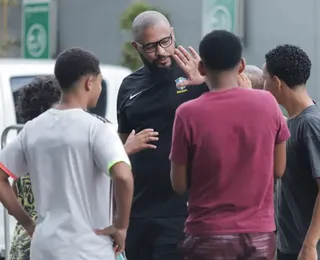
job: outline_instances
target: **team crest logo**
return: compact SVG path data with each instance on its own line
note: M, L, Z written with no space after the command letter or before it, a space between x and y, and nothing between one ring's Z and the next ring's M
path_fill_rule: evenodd
M186 86L176 86L177 90L177 94L183 93L187 91L187 90ZM186 80L186 78L182 77L180 77L176 79L175 82L177 84Z

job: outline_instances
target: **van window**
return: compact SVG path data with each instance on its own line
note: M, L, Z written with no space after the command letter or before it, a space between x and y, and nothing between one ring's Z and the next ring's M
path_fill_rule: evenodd
M38 76L39 75L36 75L32 76L24 76L14 77L10 78L10 84L13 96L14 102L15 107L17 104L19 89L24 86L30 83L34 78ZM97 105L94 109L90 109L89 112L94 113L102 117L106 117L107 103L107 84L105 80L103 80L102 83L102 89ZM16 112L17 123L22 123L17 114Z

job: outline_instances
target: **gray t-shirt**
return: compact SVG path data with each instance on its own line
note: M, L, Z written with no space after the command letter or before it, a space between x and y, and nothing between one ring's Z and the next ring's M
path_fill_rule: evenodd
M294 254L298 254L301 248L310 224L316 199L318 192L318 188L316 179L320 177L320 109L318 104L306 108L299 116L287 120L291 136L287 143L287 162L285 174L277 183L276 188L276 212L277 234L277 248L283 253ZM320 248L318 243L318 255L320 252Z
M30 172L30 174L35 200L35 204L38 217L37 224L31 244L31 260L58 260L88 259L96 260L115 259L111 237L95 235L94 229L104 228L112 224L112 194L111 179L108 175L111 167L118 162L123 161L130 164L122 143L115 129L111 124L103 122L97 118L80 109L59 110L51 109L27 123L19 135L0 152L0 167L13 177L20 177Z

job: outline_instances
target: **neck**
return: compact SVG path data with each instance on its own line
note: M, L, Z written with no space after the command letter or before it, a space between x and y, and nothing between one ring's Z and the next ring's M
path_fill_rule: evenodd
M76 95L73 93L63 93L61 96L60 102L59 103L56 107L56 109L59 109L64 110L78 108L86 110L87 109L87 105L85 101L81 97L81 95Z
M288 98L283 102L282 103L283 106L287 111L290 119L298 115L304 110L308 107L314 104L313 101L308 94L304 85L300 87L298 87L294 90L289 90L287 94Z
M209 82L207 84L209 85L210 91L214 92L217 91L221 91L237 87L238 86L238 82L237 77L228 73L224 74L226 75L220 75L216 77L208 76L207 78L209 79L205 82Z

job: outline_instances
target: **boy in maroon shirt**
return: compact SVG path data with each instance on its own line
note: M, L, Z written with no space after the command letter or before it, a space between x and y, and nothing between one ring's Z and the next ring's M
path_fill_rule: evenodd
M290 136L285 120L275 99L271 94L265 91L241 88L237 86L237 76L244 71L245 63L242 57L242 44L238 37L229 32L217 30L205 36L200 44L200 55L199 72L205 78L210 90L199 98L188 102L180 106L176 112L173 134L172 147L170 158L172 163L171 178L173 189L180 194L189 189L189 216L186 222L184 239L180 244L185 260L209 260L213 259L248 260L258 259L272 260L275 252L273 188L275 177L280 177L284 174L286 159L286 141Z

